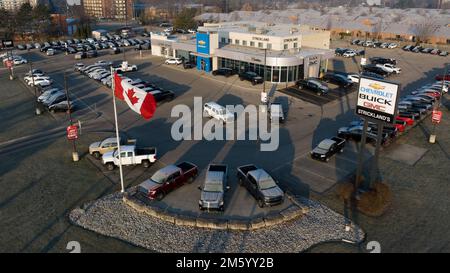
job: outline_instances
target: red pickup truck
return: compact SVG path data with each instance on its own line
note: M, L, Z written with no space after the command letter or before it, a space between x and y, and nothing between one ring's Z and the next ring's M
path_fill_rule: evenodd
M140 184L138 188L138 193L152 200L154 199L161 200L165 197L165 195L179 187L185 184L193 181L198 174L198 170L197 166L191 163L187 162L183 162L176 165L169 165L159 170L150 178Z

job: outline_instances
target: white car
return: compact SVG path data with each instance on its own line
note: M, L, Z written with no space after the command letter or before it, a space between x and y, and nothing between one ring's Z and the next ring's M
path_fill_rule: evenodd
M398 44L394 43L390 43L388 46L389 49L392 49L398 47Z
M171 65L173 64L178 65L182 64L182 60L179 58L170 58L165 60L165 64Z
M46 77L45 74L41 73L34 73L33 75L33 79L34 78ZM30 83L28 82L32 81L32 77L30 76L26 76L25 78L24 76L24 80L26 83ZM47 78L49 78L48 76Z
M42 87L50 86L52 84L52 80L50 79L39 79L41 80L36 80L34 81L34 85ZM33 86L33 82L30 82L29 86Z
M63 91L58 89L59 88L53 88L46 91L39 96L37 100L38 102L42 102L46 100L50 97L56 95L54 94L63 93Z
M27 82L27 83L29 86L33 86L33 80L35 84L40 81L44 81L45 80L50 81L50 77L46 76L37 76L39 77L34 76L32 79L31 76Z
M351 50L347 51L342 55L342 56L347 58L356 56L356 52Z
M13 60L15 66L16 65L24 64L28 63L26 59L21 58L17 58Z
M94 64L97 65L108 66L112 65L112 62L110 62L103 60L99 60L101 61L98 61Z
M360 79L360 75L356 74L349 74L348 73L347 78L350 80L354 83L359 83Z
M209 102L204 104L203 110L205 115L216 119L223 122L224 123L234 122L234 115L230 112L224 107L215 102Z
M93 79L95 80L99 80L98 81L105 77L110 76L111 73L107 71L99 73L95 75L94 75Z
M376 64L377 67L379 67L385 71L389 73L393 73L397 74L401 73L401 68L395 66L391 64L386 63L384 64Z

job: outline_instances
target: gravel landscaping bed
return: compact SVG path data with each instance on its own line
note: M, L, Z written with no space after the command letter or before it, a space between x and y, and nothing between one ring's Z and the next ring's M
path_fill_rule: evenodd
M317 202L302 198L297 198L300 203L309 208L309 212L299 219L281 224L275 227L252 231L234 231L201 229L187 226L177 226L136 211L124 203L120 193L114 193L87 204L80 208L72 210L69 216L71 222L86 229L108 236L120 239L135 245L159 252L236 252L240 253L251 252L301 252L316 244L329 241L348 241L359 243L364 240L365 234L358 226L350 224L350 230L346 232L345 227L349 223L346 218Z

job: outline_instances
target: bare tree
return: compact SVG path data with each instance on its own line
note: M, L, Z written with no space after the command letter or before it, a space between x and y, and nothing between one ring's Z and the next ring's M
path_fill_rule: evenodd
M326 30L331 30L333 27L333 20L331 15L329 15L327 19L326 26L325 25Z
M414 26L413 31L414 34L416 39L416 43L418 44L427 42L434 32L436 27L434 21L430 18L425 18L419 23Z

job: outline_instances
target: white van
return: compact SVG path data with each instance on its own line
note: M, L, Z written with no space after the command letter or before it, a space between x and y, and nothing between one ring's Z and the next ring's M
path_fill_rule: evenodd
M220 105L215 102L209 102L204 104L204 106L203 110L204 114L208 116L216 119L223 122L224 123L234 122L234 115L231 113L224 107Z

